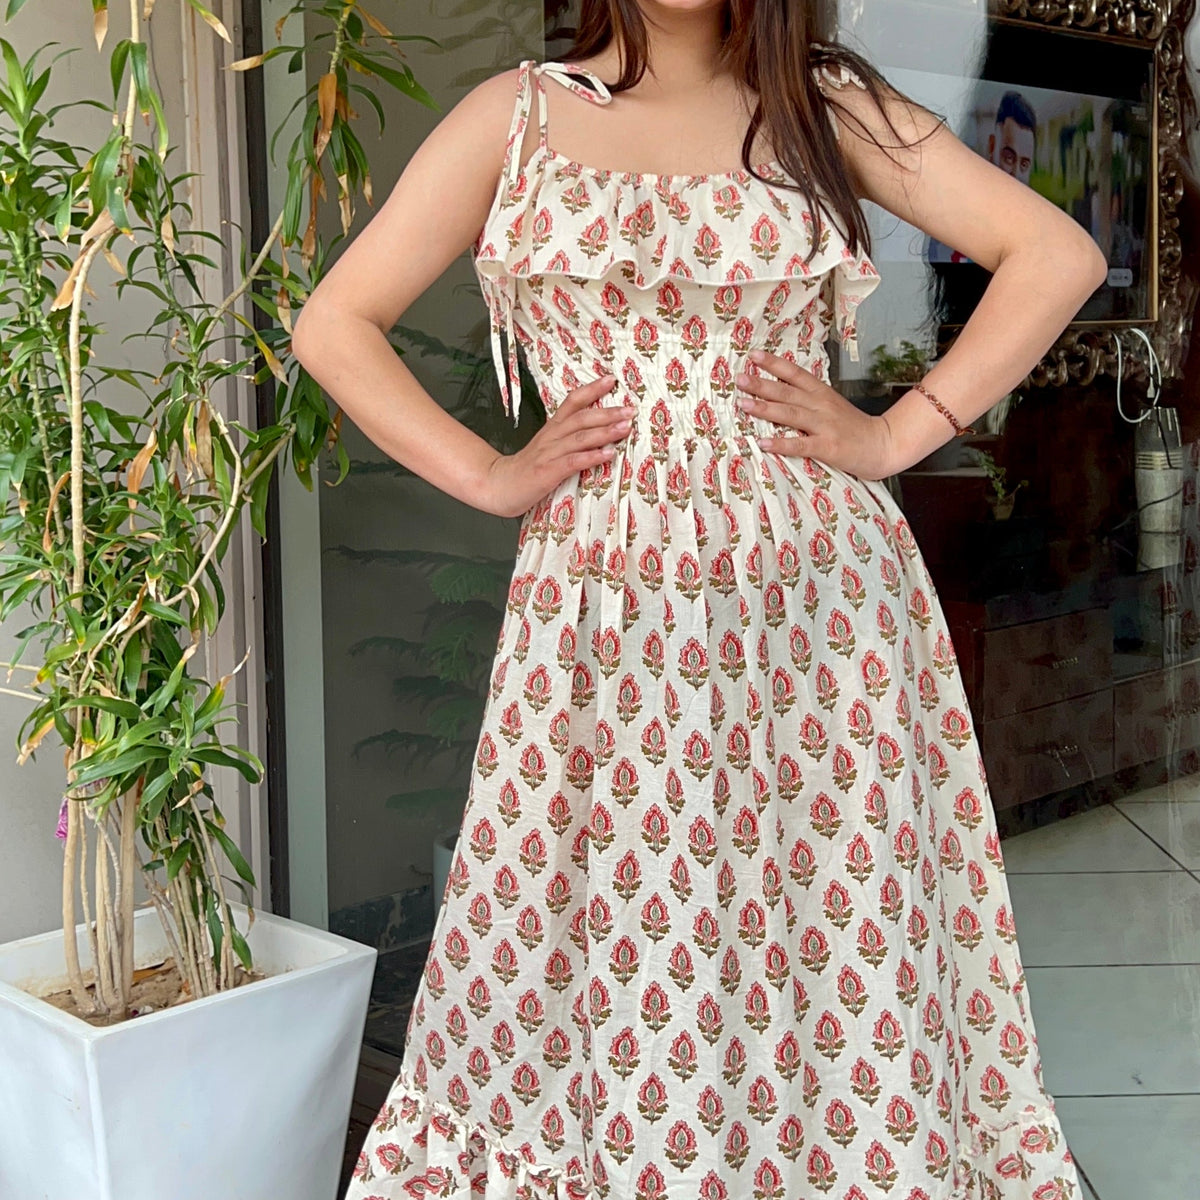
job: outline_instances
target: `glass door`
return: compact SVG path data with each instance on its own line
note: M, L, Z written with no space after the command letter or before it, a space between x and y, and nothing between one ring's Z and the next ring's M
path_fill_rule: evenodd
M328 463L313 494L286 478L281 499L288 780L288 848L291 915L379 948L380 956L366 1036L369 1047L398 1055L466 796L485 689L515 555L517 522L489 517L448 498L390 460L345 418L341 430L352 468L337 487ZM392 343L430 394L496 444L527 436L536 425L536 404L523 404L522 427L513 432L501 409L490 355L487 315L466 253L402 316ZM432 37L439 44L404 43L413 73L446 113L472 86L528 57L544 57L547 13L540 5L500 0L466 0L454 5L372 5L372 14L396 34ZM385 195L441 114L395 97L385 97L386 135L368 144L376 195ZM268 124L292 104L285 81L268 98ZM309 85L324 68L310 60Z

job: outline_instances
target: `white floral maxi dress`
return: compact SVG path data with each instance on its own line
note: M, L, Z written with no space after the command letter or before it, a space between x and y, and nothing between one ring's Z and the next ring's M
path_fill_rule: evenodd
M408 1030L402 1070L364 1145L346 1200L745 1200L1056 1200L1079 1195L1074 1164L1042 1078L993 811L952 644L934 588L906 520L883 485L756 446L773 427L736 411L734 378L760 346L825 376L830 331L856 356L854 314L879 275L826 218L817 255L805 263L815 230L797 195L739 170L696 177L617 173L569 160L546 145L546 76L601 104L612 98L600 79L579 67L523 62L502 181L474 251L506 403L518 403L517 342L550 410L570 389L610 371L620 382L602 403L637 405L634 426L611 463L570 479L526 516L463 826ZM541 140L524 167L519 150L536 86ZM768 180L786 178L774 162L757 169ZM861 81L825 71L823 86Z

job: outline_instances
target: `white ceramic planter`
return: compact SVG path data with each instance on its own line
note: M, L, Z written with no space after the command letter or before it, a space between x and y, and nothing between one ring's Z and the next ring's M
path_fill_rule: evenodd
M335 1200L376 950L272 915L259 913L249 938L256 965L270 977L230 992L171 1008L107 1028L95 1028L26 993L17 984L64 982L61 931L0 946L0 1196L5 1200ZM156 913L140 909L136 919L137 962L147 965L164 957L164 939ZM237 908L239 928L245 928L244 911Z

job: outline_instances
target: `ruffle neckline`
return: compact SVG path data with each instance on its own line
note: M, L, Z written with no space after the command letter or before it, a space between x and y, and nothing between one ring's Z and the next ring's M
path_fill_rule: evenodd
M513 1149L495 1132L469 1120L401 1075L396 1080L362 1153L374 1159L371 1183L354 1183L351 1196L367 1195L373 1200L401 1200L417 1180L425 1187L423 1194L466 1200L483 1195L488 1200L596 1200L599 1194L585 1165L538 1162L529 1145ZM1065 1144L1057 1155L1047 1152L1046 1142L1059 1127L1053 1101L1048 1096L1042 1105L1029 1105L1003 1126L976 1120L958 1152L960 1183L945 1182L949 1190L928 1189L929 1200L1023 1200L1035 1194L1048 1200L1077 1200L1071 1169L1061 1170L1073 1161ZM396 1189L388 1190L389 1168L395 1168Z
M821 236L810 261L816 222L798 192L771 186L790 179L775 160L756 166L760 179L744 168L697 174L640 173L590 166L557 152L547 144L543 78L548 77L598 105L610 104L613 94L596 74L576 64L523 60L518 70L518 95L509 130L502 177L486 221L474 245L473 264L491 314L492 351L505 409L517 421L520 385L514 322L517 280L545 274L597 281L620 266L631 286L650 289L669 279L714 286L832 277L832 308L835 333L853 361L859 360L855 310L879 283L879 272L866 254L851 252L843 232L826 211L821 214ZM535 85L539 90L539 145L524 165L519 150L530 118ZM836 87L858 79L856 75L821 67L818 76Z

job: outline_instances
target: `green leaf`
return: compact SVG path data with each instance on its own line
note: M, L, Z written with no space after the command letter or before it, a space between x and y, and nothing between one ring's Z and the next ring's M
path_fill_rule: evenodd
M175 780L169 771L163 771L152 779L143 791L141 799L142 817L143 824L152 824L157 818L167 798L166 793Z
M140 720L144 715L142 709L135 703L113 697L99 696L78 697L68 700L61 705L63 709L82 707L93 708L112 713L130 720Z
M190 843L184 842L172 852L167 862L167 875L169 882L174 880L191 855L192 848Z
M177 693L187 662L181 655L164 684L148 699L151 703L150 711L153 716L159 716Z
M88 181L88 191L93 213L99 213L106 205L110 186L113 182L123 145L123 139L120 129L114 129L93 160Z
M246 970L251 971L253 967L252 954L243 936L237 929L235 924L231 920L230 929L231 942L237 956Z
M192 748L192 759L214 765L232 767L251 783L258 783L261 778L261 763L257 772L252 764L242 761L216 744L207 744L203 746Z
M213 957L214 963L219 962L223 940L223 927L217 912L215 897L210 889L206 896L206 918L213 949Z
M143 601L143 611L167 623L183 627L187 626L187 620L175 609L156 601Z
M100 755L92 755L78 768L74 778L74 785L89 783L108 776L119 777L157 758L166 757L166 747L141 746L126 753L102 760Z
M205 823L211 835L217 840L229 861L233 866L237 873L244 881L252 886L256 883L251 869L236 845L223 829L211 821L206 819Z
M110 60L110 74L113 91L114 102L118 99L132 42L128 39L123 39L114 47ZM143 52L143 61L145 56Z
M377 76L405 95L415 100L436 112L441 112L440 107L424 87L420 85L410 73L406 73L389 66L363 53L346 49L345 56L369 72Z
M26 78L24 69L12 45L4 39L0 39L0 53L6 65L9 90L16 107L24 111L26 100Z

